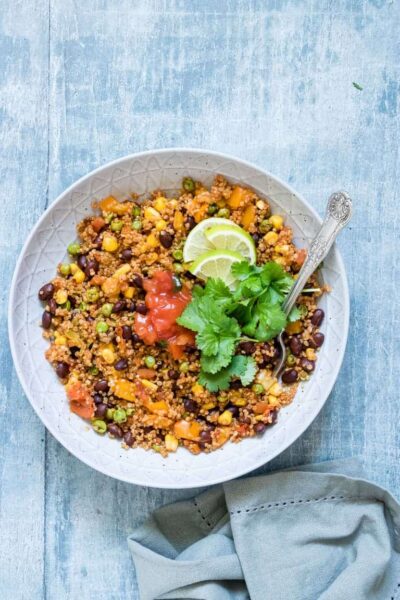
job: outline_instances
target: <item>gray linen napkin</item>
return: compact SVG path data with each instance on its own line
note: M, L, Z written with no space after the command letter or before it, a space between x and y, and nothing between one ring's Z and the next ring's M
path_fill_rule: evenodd
M148 521L131 535L128 540L136 570L141 600L169 599L208 600L317 600L400 600L400 506L390 493L375 484L353 476L361 471L357 461L338 461L309 466L231 482L214 487L191 500L166 506L154 512Z

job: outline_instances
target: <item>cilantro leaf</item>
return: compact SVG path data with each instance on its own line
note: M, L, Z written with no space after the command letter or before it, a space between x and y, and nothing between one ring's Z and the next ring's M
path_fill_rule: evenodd
M199 383L205 387L211 392L217 392L221 390L225 390L229 388L230 381L232 377L236 377L240 378L242 385L246 386L250 384L253 380L257 369L255 360L248 356L238 355L233 357L229 365L215 373L208 373L203 370L200 372Z
M188 304L180 316L176 320L177 323L182 326L193 331L199 332L203 329L206 323L204 320L202 313L200 309L201 307L199 299L195 298Z
M232 305L233 298L231 290L228 287L221 279L210 278L207 282L205 288L205 293L209 296L222 308L226 308Z
M286 324L286 317L281 308L278 304L271 305L267 302L259 302L253 312L251 320L243 326L243 332L247 335L255 338L260 341L268 341L280 333Z
M288 320L289 322L293 322L298 320L307 315L308 311L305 305L299 305L301 306L296 306L293 308L288 316Z

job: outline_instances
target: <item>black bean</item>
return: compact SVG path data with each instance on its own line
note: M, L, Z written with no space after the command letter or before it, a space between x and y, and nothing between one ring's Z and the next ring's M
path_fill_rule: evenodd
M80 350L80 348L76 346L73 346L69 348L70 353L73 358L76 358L77 355Z
M254 430L257 435L258 435L262 434L265 430L266 429L266 425L263 423L259 422L254 426Z
M139 335L135 333L133 333L131 338L133 343L137 343L141 341L141 339Z
M57 308L57 304L54 299L55 298L51 298L48 303L49 311L52 315L55 315Z
M135 274L132 279L131 281L134 286L140 289L144 288L143 287L143 279L139 274Z
M136 308L136 302L132 300L129 302L128 300L126 308L129 312L135 312Z
M122 338L126 340L127 340L131 339L132 335L132 330L131 326L127 325L123 325L122 328Z
M179 277L179 276L175 275L172 275L173 291L176 292L180 291L182 288L182 283Z
M41 301L45 301L50 299L53 295L55 290L54 285L51 283L47 283L41 287L38 293L38 296Z
M67 377L69 373L69 366L66 362L61 361L57 363L56 369L56 373L59 378L63 379Z
M70 303L71 307L71 308L75 308L76 304L76 299L72 296L68 296L68 299Z
M188 398L185 398L183 402L185 410L190 413L196 413L198 409L196 402Z
M303 346L299 338L295 336L291 338L289 342L289 346L291 351L295 356L299 356L303 348Z
M239 349L243 351L246 355L250 355L254 353L256 349L256 347L255 343L250 341L246 341L239 344Z
M228 406L227 410L232 413L233 417L237 418L239 415L239 408L233 405L229 405L231 406Z
M105 417L108 409L108 407L107 405L103 403L100 403L96 405L95 417L102 419Z
M311 322L314 326L319 327L321 324L324 318L325 314L323 310L321 309L317 309L311 318Z
M315 362L307 359L306 358L302 358L300 361L300 365L304 371L311 372L314 370L315 366Z
M278 410L275 409L269 413L269 416L271 420L271 425L276 423L278 419Z
M101 380L97 380L95 384L94 385L94 390L97 392L101 392L105 393L109 391L109 385L107 381L108 380L102 379Z
M197 350L196 346L190 345L186 345L185 348L185 352L190 355L191 354L193 354L198 351Z
M123 440L126 445L130 447L132 446L134 442L134 438L132 433L129 431L125 433L123 437Z
M286 384L291 384L297 381L298 377L298 372L294 369L288 369L283 372L282 377L282 381Z
M174 369L170 369L168 372L168 377L173 380L175 380L179 379L180 374L179 371L178 371Z
M103 401L103 396L99 394L94 394L93 397L94 402L96 405L102 403Z
M44 311L42 315L42 325L43 329L47 329L46 330L50 328L52 320L52 316L51 312L47 311Z
M128 363L126 359L120 359L114 364L114 368L118 371L126 370L128 367Z
M252 237L255 243L258 243L260 239L260 235L256 233L254 233L253 232Z
M87 277L91 277L95 275L98 272L99 268L99 264L97 260L95 259L89 259L87 262L85 269L85 273Z
M184 226L185 224L185 229L189 231L194 228L194 227L196 224L196 222L193 216L189 215L185 220Z
M271 364L272 360L272 359L268 357L269 358L264 357L258 364L258 367L262 369L264 369L268 367Z
M189 271L185 271L184 274L184 276L188 279L192 280L196 280L197 278L196 276Z
M317 332L313 334L312 338L316 346L316 347L320 347L323 345L325 336L324 335L322 332Z
M251 418L246 416L241 416L239 420L242 423L246 424L250 424L251 422Z
M124 261L128 262L131 260L132 256L132 251L128 248L129 249L124 249L121 253L121 257Z
M126 304L125 300L119 300L113 305L112 312L115 313L119 313L126 309Z
M77 260L77 264L79 268L83 271L85 271L88 261L87 257L83 254L79 254Z
M241 389L243 387L240 380L236 379L238 380L235 380L231 381L230 385L230 389L234 389L235 390Z
M147 308L146 304L143 302L138 302L136 305L136 312L137 312L143 315L147 314L148 309Z
M109 423L107 426L107 430L112 437L121 438L122 436L122 431L120 427L116 424L114 423Z
M173 236L168 232L164 230L160 232L159 237L160 242L164 248L168 249L171 248L173 241Z
M100 234L98 234L94 240L93 243L95 247L97 250L101 250L102 248L102 240L103 236Z
M202 442L207 443L211 443L212 439L211 435L211 431L208 429L200 432L200 438Z
M87 321L91 323L95 321L95 320L92 316L88 315L86 318Z

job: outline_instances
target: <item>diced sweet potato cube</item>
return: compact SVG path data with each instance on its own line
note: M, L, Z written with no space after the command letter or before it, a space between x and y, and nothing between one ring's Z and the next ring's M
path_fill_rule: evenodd
M246 189L239 186L235 186L228 201L228 204L231 209L236 210L244 199L246 195L247 190Z
M195 421L190 422L185 420L180 420L182 421L177 421L174 425L174 435L179 439L185 439L193 441L199 441L200 437L201 429L201 425Z
M242 224L244 228L244 229L248 230L253 223L254 223L256 214L256 207L252 204L250 204L245 210L242 217Z
M114 394L118 397L127 401L132 402L136 400L136 385L128 380L122 379L117 379L113 384L112 382L111 388Z

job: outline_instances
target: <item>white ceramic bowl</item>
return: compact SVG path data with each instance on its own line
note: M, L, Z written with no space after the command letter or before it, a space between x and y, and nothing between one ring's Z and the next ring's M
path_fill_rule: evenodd
M60 443L79 459L105 474L132 483L162 488L186 488L213 484L238 477L264 464L283 451L298 438L311 423L322 408L336 380L344 353L348 331L349 301L346 276L342 260L337 249L332 249L322 268L322 279L333 287L332 292L324 296L321 305L326 313L323 329L326 337L313 376L298 392L292 404L280 411L277 424L267 430L263 436L245 440L239 444L229 443L216 452L195 456L182 448L165 459L155 452L140 449L124 450L118 441L97 435L83 420L70 412L64 390L43 354L49 344L42 338L40 323L43 307L37 296L39 288L54 276L57 264L66 258L66 247L75 237L75 225L91 212L91 202L111 194L122 200L132 191L143 194L156 188L173 191L179 188L182 177L189 175L209 185L216 174L220 173L233 182L240 182L252 187L259 195L268 197L275 212L282 213L293 228L296 242L301 246L307 246L319 227L321 220L311 207L290 187L262 169L230 156L203 150L167 149L146 152L125 157L104 166L83 177L58 197L42 216L29 236L17 263L11 289L9 307L9 322L10 342L16 370L26 395L44 424Z

